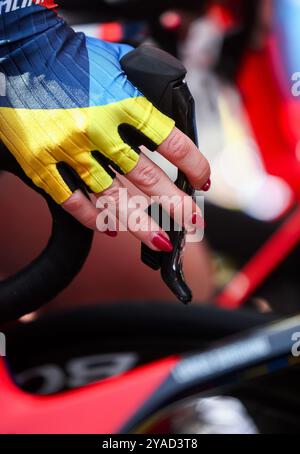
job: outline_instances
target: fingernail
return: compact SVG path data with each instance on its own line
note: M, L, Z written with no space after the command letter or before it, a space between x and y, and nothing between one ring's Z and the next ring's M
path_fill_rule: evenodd
M210 188L211 186L211 181L209 178L206 183L203 185L202 190L203 191L207 192Z
M193 213L191 219L193 227L194 226L198 229L204 229L205 225L204 219L203 218L200 214L196 213Z
M166 252L170 252L173 250L173 246L169 239L163 236L163 234L159 233L157 233L152 239L152 244L160 250Z
M106 230L104 233L110 237L116 237L118 234L118 232L116 231Z

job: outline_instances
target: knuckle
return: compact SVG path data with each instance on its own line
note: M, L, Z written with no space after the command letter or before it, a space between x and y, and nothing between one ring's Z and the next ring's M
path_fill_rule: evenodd
M146 188L155 186L159 183L160 177L160 173L157 168L153 167L151 164L147 163L143 164L141 164L141 166L137 169L136 170L136 177L137 183L141 186Z
M115 185L113 185L106 190L99 196L105 200L113 199L114 201L114 202L118 203L120 198L120 187Z
M175 132L171 135L168 143L168 147L174 158L178 160L182 160L186 158L190 151L190 149L189 144L184 135L181 134L180 131L175 130Z

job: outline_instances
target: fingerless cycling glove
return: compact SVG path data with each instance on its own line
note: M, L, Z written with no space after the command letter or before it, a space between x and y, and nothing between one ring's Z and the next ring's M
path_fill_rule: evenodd
M55 13L56 4L51 0L5 0L0 3L0 63L1 79L0 102L0 138L15 157L26 173L38 187L42 188L54 198L56 202L61 203L68 199L72 192L63 175L60 164L64 163L75 172L93 192L98 193L111 186L113 176L112 167L124 173L131 171L139 160L139 140L154 148L166 139L174 126L174 122L160 112L130 83L120 65L120 59L132 49L128 45L113 44L85 36L81 33L76 33Z

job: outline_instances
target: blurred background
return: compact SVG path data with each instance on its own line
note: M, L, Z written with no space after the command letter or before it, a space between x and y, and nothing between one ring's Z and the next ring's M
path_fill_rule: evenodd
M247 298L235 298L263 311L275 309L281 313L291 313L300 307L300 285L298 274L300 261L297 223L285 224L297 212L300 189L300 88L298 93L296 84L300 69L300 54L298 34L300 23L300 0L256 0L249 2L240 0L198 1L163 0L147 2L135 0L89 1L88 7L80 0L61 0L62 14L76 30L108 41L129 43L135 46L147 42L159 46L181 59L188 69L187 81L195 99L199 146L212 166L212 188L205 197L205 240L198 244L189 244L186 249L184 268L187 280L193 289L196 302L213 302L232 277L247 264L274 233L283 230L281 237L268 252L267 257L253 262L246 284L252 292L246 294ZM131 301L175 301L159 276L140 262L140 244L128 234L121 232L116 239L99 234L95 236L92 252L82 271L72 284L49 305L48 309L77 304ZM1 236L0 261L0 277L6 277L14 273L32 260L47 242L51 226L46 207L37 195L10 175L3 173L0 178ZM153 157L173 179L175 171L154 153ZM106 266L101 265L105 256Z
M184 260L185 276L194 294L194 304L203 305L204 311L185 310L162 282L160 275L141 264L140 245L130 234L122 232L115 239L96 233L91 253L84 267L73 283L42 311L51 312L32 323L21 323L8 334L9 366L18 385L32 393L52 394L121 373L134 367L174 353L205 348L213 341L256 324L257 312L271 312L277 316L295 313L300 309L300 207L300 0L151 0L88 0L60 0L61 13L76 30L104 40L128 43L134 46L145 43L159 46L182 60L188 70L187 81L195 100L197 128L200 148L212 166L212 188L205 196L205 236L202 242L187 245ZM299 406L296 401L299 381L297 368L295 375L283 374L272 381L266 376L258 386L242 387L226 395L192 401L172 410L173 432L178 433L224 433L232 431L250 433L299 429ZM49 239L51 222L47 207L40 197L11 175L3 172L0 176L0 279L12 275L37 256ZM213 305L229 308L252 308L251 323L246 322L243 310L226 316L214 310ZM151 157L175 180L176 170L154 152ZM293 410L293 417L284 415L283 408ZM22 320L27 322L39 316L34 314Z

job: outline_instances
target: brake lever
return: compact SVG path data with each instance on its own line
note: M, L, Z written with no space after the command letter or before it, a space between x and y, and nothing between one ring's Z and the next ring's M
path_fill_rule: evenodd
M197 144L197 137L195 125L194 100L185 81L186 70L181 62L166 52L148 45L143 45L123 57L121 63L123 69L132 83L161 111L175 120L176 126ZM173 245L173 251L169 253L165 252L155 252L142 243L142 261L154 270L161 270L162 279L179 300L186 304L192 300L192 293L185 281L182 264L186 235L185 229L175 230L174 221L171 219L169 236ZM175 183L178 188L194 198L194 191L187 178L182 172L178 170L178 175ZM149 207L149 214L153 209Z

